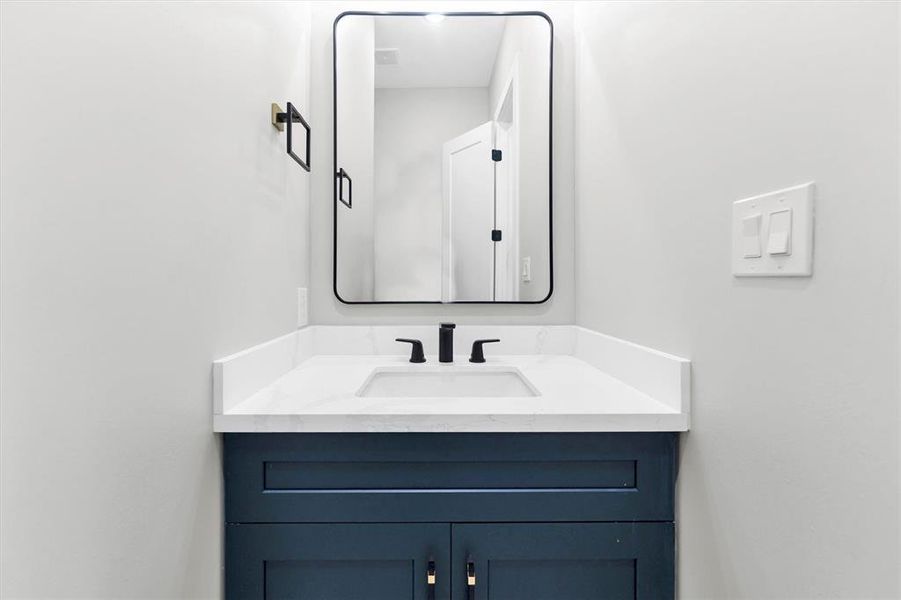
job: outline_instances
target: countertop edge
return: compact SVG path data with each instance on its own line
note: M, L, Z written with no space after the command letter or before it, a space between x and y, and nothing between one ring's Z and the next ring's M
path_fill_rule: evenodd
M688 414L643 414L541 414L519 415L502 414L460 415L435 414L423 415L395 414L363 415L359 414L341 415L256 415L248 414L214 415L213 430L217 433L367 433L408 432L412 433L513 432L681 432L690 430Z

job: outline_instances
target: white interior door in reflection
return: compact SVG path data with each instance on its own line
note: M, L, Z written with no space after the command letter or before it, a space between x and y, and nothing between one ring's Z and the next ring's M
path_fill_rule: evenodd
M495 275L494 244L490 236L495 223L494 182L494 164L491 157L494 124L490 121L445 143L443 147L443 194L444 212L442 242L442 300L447 302L495 300Z
M494 164L495 174L495 229L502 231L502 238L500 242L495 243L495 290L494 301L516 302L520 300L519 273L519 192L518 188L519 174L519 150L518 101L516 97L518 89L518 60L514 59L511 76L507 82L501 99L495 112L494 149L501 151L502 160Z

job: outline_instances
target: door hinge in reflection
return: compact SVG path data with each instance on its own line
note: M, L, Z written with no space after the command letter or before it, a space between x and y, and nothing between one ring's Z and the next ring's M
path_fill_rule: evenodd
M492 149L491 154L492 161L496 162L500 162L502 159L502 150L496 149Z
M502 239L502 230L499 230L495 229L491 231L491 240L494 242L500 242Z

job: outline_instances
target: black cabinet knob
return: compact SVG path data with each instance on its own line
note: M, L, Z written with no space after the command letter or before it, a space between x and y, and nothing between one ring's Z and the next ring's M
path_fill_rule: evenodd
M482 363L486 362L484 357L483 344L500 342L500 339L483 339L481 340L476 340L473 342L471 354L469 361L473 363Z
M409 362L414 363L423 363L427 361L424 354L422 342L420 340L401 338L396 338L396 341L405 343L409 343L412 345L411 352L411 356Z

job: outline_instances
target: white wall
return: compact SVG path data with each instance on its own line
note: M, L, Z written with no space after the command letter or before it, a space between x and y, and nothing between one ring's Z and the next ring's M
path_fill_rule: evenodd
M575 315L573 274L572 81L572 2L505 2L501 0L478 2L478 10L545 10L555 22L554 111L554 238L555 292L547 304L514 306L508 305L417 305L347 306L340 303L332 293L332 175L328 169L314 170L311 182L311 318L314 323L352 324L357 323L435 323L445 318L461 323L571 323ZM397 0L388 0L376 3L355 0L346 2L313 2L312 93L313 108L320 123L330 124L332 117L332 22L343 10L411 10L411 3ZM332 140L327 130L313 147L314 164L329 165L332 161ZM417 1L415 10L461 10L462 3L450 1Z
M375 300L440 300L442 284L442 233L443 208L442 185L442 147L444 143L488 121L489 117L487 88L384 88L375 90L375 197L374 244Z
M692 431L683 437L679 481L679 589L681 598L898 598L899 467L898 428L899 228L898 4L817 2L769 3L606 3L575 3L578 31L576 144L578 324L693 359ZM817 181L815 275L810 279L733 279L729 268L731 201L810 180Z
M284 153L285 137L270 125L270 102L295 101L308 117L309 6L305 3L2 3L0 15L0 306L0 530L0 596L7 598L217 598L221 596L222 489L219 446L211 428L211 360L287 332L295 327L295 287L307 283L308 175ZM328 121L311 118L314 136L331 127Z
M338 292L344 300L369 301L374 300L374 169L373 165L374 135L375 28L373 17L351 16L339 21L337 34L340 41L338 61L339 68L353 72L356 76L339 78L337 94L340 100L338 105L339 125L337 132L339 143L338 165L332 170L326 165L332 163L331 158L320 163L324 168L317 171L324 174L342 167L352 182L343 181L345 198L350 199L351 209L341 203L337 207L338 230L342 232L337 245L338 276L335 282ZM333 130L323 122L323 126L317 133L317 148ZM317 85L331 90L331 83L317 81Z

